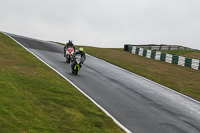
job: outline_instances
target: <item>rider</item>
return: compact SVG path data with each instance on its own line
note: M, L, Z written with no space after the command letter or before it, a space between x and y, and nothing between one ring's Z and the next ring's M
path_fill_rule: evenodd
M74 53L73 56L74 57L79 54L81 55L82 61L82 65L86 59L86 56L83 48L81 48L83 47L79 48L79 50ZM73 62L73 57L72 60Z
M66 45L64 47L64 58L66 54L66 49L70 47L74 49L75 52L75 47L73 43L72 44L72 40L69 40L68 44L67 42Z

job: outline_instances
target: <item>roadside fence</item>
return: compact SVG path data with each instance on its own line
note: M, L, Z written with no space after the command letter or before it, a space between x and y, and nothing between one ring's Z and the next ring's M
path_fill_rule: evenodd
M137 47L139 47L152 50L196 50L198 49L193 49L191 48L178 45L173 45L159 44L148 44L144 45L146 44L138 45L125 44L125 46L129 46L129 45Z
M189 58L181 56L170 54L165 53L156 51L154 50L149 50L142 48L130 45L126 45L126 47L124 47L124 50L132 53L138 55L143 56L147 58L151 58L157 60L166 61L164 62L176 64L182 66L188 67L198 70L200 70L200 60Z

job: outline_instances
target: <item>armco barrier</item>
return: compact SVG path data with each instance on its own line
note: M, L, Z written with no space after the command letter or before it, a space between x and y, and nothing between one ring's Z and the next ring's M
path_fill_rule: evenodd
M189 67L197 70L200 70L200 60L188 58L187 57L179 56L171 54L164 53L152 50L149 50L142 48L130 45L126 45L126 47L124 47L124 50L132 53L138 55L143 56L147 58L152 58L152 59L164 61L170 63L177 64L177 65Z
M183 50L185 49L196 50L191 48L178 45L173 45L159 44L148 44L144 45L146 44L142 45L137 45L125 44L124 47L125 51L127 51L129 45L137 47L140 47L145 49L158 50Z

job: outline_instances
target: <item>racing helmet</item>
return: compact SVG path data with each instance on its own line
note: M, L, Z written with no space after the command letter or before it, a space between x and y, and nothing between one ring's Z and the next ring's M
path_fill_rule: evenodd
M83 47L79 48L79 52L83 52L85 50L82 48Z

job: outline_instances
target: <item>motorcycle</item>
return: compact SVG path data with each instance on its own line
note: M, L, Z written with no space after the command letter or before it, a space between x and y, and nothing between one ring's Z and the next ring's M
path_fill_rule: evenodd
M65 54L66 60L66 62L69 63L73 54L74 54L74 49L72 48L67 48L66 51L66 56Z
M77 75L78 73L78 72L82 66L83 62L83 60L80 54L77 54L77 56L76 54L70 62L70 65L72 69L72 74Z

